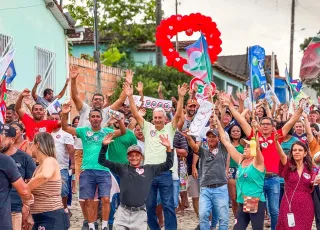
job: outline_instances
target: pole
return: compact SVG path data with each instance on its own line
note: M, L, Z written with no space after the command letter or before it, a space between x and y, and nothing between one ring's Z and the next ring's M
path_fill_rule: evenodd
M275 90L275 57L274 52L272 52L271 61L271 85L274 92Z
M162 19L162 0L156 0L156 25L159 26ZM163 59L161 50L159 46L156 46L156 65L158 66L162 66L163 62Z
M94 44L95 48L94 55L95 62L97 63L96 73L97 81L97 89L100 94L101 92L101 69L100 56L99 45L99 41L98 22L98 16L97 7L98 9L97 2L99 0L94 0Z
M295 0L292 0L291 13L291 26L290 43L290 55L289 70L289 74L292 79L293 77L293 57L294 35L295 18Z
M179 52L179 45L178 38L178 34L177 32L176 39L176 51ZM175 3L176 15L178 14L178 0L175 0Z

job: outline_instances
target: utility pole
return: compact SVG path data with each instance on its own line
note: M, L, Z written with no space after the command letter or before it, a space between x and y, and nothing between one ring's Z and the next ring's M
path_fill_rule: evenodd
M176 35L176 51L179 52L179 47L178 36L178 32ZM175 4L176 16L178 13L178 3L179 5L178 0L175 0Z
M156 25L159 26L162 19L162 0L156 0ZM158 66L162 66L163 62L163 59L161 50L159 46L156 46L156 65Z
M94 57L95 61L97 64L96 72L97 80L97 84L98 92L101 93L101 69L100 56L99 45L99 41L98 22L98 18L97 7L98 9L97 2L99 0L94 0L94 48L95 46Z
M295 0L292 0L291 11L291 26L290 43L290 53L289 70L289 75L292 79L293 77L293 56L294 40L294 35L295 19Z

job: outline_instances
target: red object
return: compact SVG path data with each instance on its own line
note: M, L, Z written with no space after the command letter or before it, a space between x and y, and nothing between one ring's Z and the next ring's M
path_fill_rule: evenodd
M165 56L167 60L166 64L173 67L177 68L180 72L184 72L191 75L183 70L183 65L187 63L187 59L181 57L179 53L175 49L171 41L170 40L180 32L185 31L186 35L191 36L195 32L201 32L205 36L208 46L208 51L210 58L212 64L217 60L217 55L222 51L221 46L222 42L220 38L221 32L216 28L216 23L212 21L211 17L205 16L199 13L182 16L183 15L171 15L167 20L162 20L156 31L156 45L160 47L164 56Z
M190 82L190 89L192 90L194 88L195 84L199 85L203 85L204 87L204 92L202 97L200 98L205 99L209 98L208 97L208 85L202 80L198 78L193 78ZM216 88L216 86L214 82L211 82L212 90L212 96L216 95L215 94Z
M55 129L59 128L58 121L46 120L37 121L37 122L28 115L25 113L21 120L25 126L26 131L26 135L30 142L31 141L33 140L35 135L39 132L45 132L50 133Z
M260 145L262 150L261 152L264 158L264 162L266 170L266 172L271 172L277 174L278 174L279 170L278 171L280 159L278 152L277 154L276 145L274 139L275 132L272 132L271 136L264 138L261 132L258 132L259 140ZM251 133L247 140L250 140L254 136L253 129L252 129ZM276 131L279 135L279 136L283 136L282 129L280 129ZM281 144L283 140L279 138L279 143Z
M0 87L1 92L0 93L0 108L3 121L4 124L5 121L6 111L5 94L7 93L6 84L6 80L4 80L6 79L2 80Z

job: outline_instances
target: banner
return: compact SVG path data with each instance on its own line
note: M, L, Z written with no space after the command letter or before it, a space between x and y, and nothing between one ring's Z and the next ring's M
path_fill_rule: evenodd
M6 73L9 66L13 59L15 53L15 49L11 50L5 55L5 56L0 59L0 76L3 77Z
M160 99L144 96L144 102L143 107L146 108L153 109L161 107L165 110L169 110L172 106L172 101L170 100L166 100ZM140 106L141 104L140 100L141 96L137 95L133 95L133 100L134 98L135 105ZM129 102L128 97L125 102L126 105L129 105Z
M207 42L202 33L200 37L195 43L194 43L185 48L186 52L188 56L188 64L183 65L183 70L188 73L203 81L207 84L209 85L212 80L212 67L210 59L208 52L208 47Z
M58 100L58 98L56 98L46 109L49 113L50 115L55 113L59 113L61 110L61 106Z
M264 70L265 52L264 48L263 48L259 46L251 46L253 47L249 47L248 55L249 71L249 75L250 85L252 96L253 101L256 101L265 97L266 88L267 84L266 78Z
M306 49L304 53L304 55L301 62L300 74L300 78L303 82L305 80L309 80L311 81L317 79L320 75L320 34L317 34L312 40Z
M190 125L189 131L188 134L192 136L199 137L202 131L208 122L213 110L212 111L213 105L211 102L207 101L202 101L198 110L195 116Z

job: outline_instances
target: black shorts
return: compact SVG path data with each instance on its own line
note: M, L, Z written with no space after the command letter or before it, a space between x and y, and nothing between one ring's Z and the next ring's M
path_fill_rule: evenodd
M66 230L70 227L68 215L63 209L59 209L53 211L40 213L36 214L32 214L33 219L34 221L34 225L32 229L33 230L43 229L48 230Z

